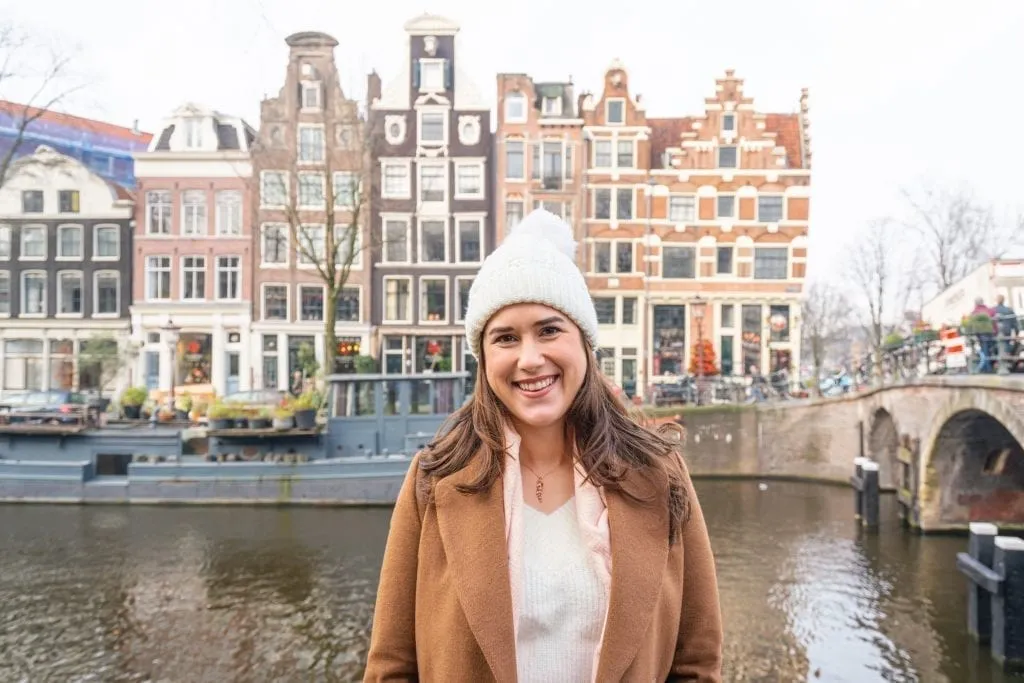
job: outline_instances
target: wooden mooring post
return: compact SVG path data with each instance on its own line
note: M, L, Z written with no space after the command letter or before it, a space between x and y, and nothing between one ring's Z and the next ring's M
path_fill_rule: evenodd
M969 580L968 611L968 632L981 644L989 644L992 658L1005 670L1024 670L1024 539L1012 536L999 536L996 525L988 523L971 523L967 552L957 554L957 567Z
M864 457L854 458L855 472L850 482L854 489L855 505L855 518L865 527L874 529L879 526L880 508L879 470L878 463Z

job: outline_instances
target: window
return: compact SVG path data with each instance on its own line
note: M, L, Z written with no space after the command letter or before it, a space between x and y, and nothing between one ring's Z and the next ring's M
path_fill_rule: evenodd
M336 300L336 322L359 322L361 319L360 308L360 289L357 287L344 287L338 294Z
M21 293L21 315L42 316L46 315L46 283L47 279L46 273L38 271L22 272Z
M469 294L473 281L473 277L461 277L456 279L457 287L457 303L456 320L460 322L464 320L465 313L468 309Z
M11 260L12 228L8 225L0 225L0 260Z
M634 192L632 188L616 188L616 217L620 220L629 220L634 217L633 208L633 204Z
M21 258L24 260L41 260L46 258L47 249L46 246L46 228L43 226L23 226L21 229Z
M326 251L326 231L324 225L302 225L297 232L298 242L296 246L298 257L298 263L302 265L310 265L323 262Z
M562 97L544 97L542 101L542 112L544 116L560 116L562 113Z
M120 277L117 271L97 271L94 276L94 314L100 316L115 316L119 314L120 294Z
M535 200L533 207L535 209L541 208L554 214L560 217L568 223L572 224L572 201Z
M634 168L634 140L619 140L617 143L617 167L622 168Z
M11 313L11 276L9 271L0 271L0 315L8 317Z
M185 120L185 147L192 149L201 147L203 142L201 120L196 118L190 118Z
M323 208L325 203L324 173L298 173L298 201L299 207L310 208Z
M324 161L324 130L321 126L301 125L298 127L299 137L298 161L308 163L315 163Z
M22 213L42 213L44 210L44 198L43 191L39 190L23 190L21 194L22 202Z
M80 209L80 192L77 190L59 190L58 195L59 213L79 213Z
M593 271L597 273L634 273L634 247L631 241L600 241L593 244Z
M754 249L754 279L783 280L788 278L788 247L759 247Z
M217 300L236 300L240 298L240 289L241 275L240 256L218 256L216 263L217 291Z
M615 297L594 297L593 301L597 315L598 324L615 324Z
M758 213L758 221L765 223L777 223L783 219L783 197L779 196L759 196L757 205Z
M505 178L511 180L523 180L526 178L525 171L525 143L521 140L506 140L505 159Z
M612 142L609 140L597 140L594 145L594 166L598 168L612 168Z
M719 218L735 218L735 195L718 195L716 201L716 216Z
M695 221L696 216L696 200L694 196L690 195L672 195L669 200L669 220L678 223Z
M205 281L206 269L206 261L204 256L184 256L182 260L182 288L181 299L186 300L202 300L206 298L206 285Z
M542 153L542 158L535 171L541 175L542 181L542 187L546 190L558 190L562 189L566 169L571 166L571 150L567 161L566 147L561 140L545 140L540 146Z
M287 203L287 194L288 194L286 173L282 171L263 171L261 175L261 202L264 207L277 206L285 206Z
M84 255L83 240L83 227L76 225L63 225L58 227L57 232L57 259L74 259L78 260L82 259Z
M333 253L339 266L347 264L353 268L361 268L362 258L361 227L344 224L335 224L334 231Z
M206 192L202 190L188 190L182 194L182 222L181 235L204 236L208 234L207 219Z
M384 243L382 253L382 261L386 263L409 262L409 224L407 220L386 219L384 223Z
M638 300L634 297L622 297L621 325L637 325L637 318Z
M606 100L606 123L609 125L620 125L625 123L625 101L620 98Z
M734 372L734 335L720 335L720 363L722 376L731 376Z
M150 300L170 299L170 290L171 260L169 256L148 256L145 263L146 279L146 298Z
M446 175L444 166L433 164L419 165L420 177L420 202L441 202L445 201L446 191Z
M734 146L721 146L718 150L718 168L737 168L738 166L737 148Z
M720 315L720 326L725 329L732 329L735 324L734 320L735 314L735 308L734 304L721 304Z
M406 278L391 278L385 277L384 282L385 295L384 306L384 320L395 322L407 322L411 320L410 309L410 280Z
M693 279L695 275L695 251L694 247L662 246L662 278Z
M771 323L769 334L769 341L776 342L788 342L791 340L790 319L790 306L784 305L773 305L769 306L768 318ZM777 329L776 327L780 322L785 323Z
M445 61L438 59L420 59L420 91L441 91L445 89Z
M57 282L57 311L59 315L81 315L83 311L83 280L82 273L78 271L63 271L58 273Z
M525 95L518 93L508 93L505 97L505 121L511 123L520 122L525 122L527 118L526 99Z
M611 188L598 188L594 190L594 218L602 220L610 220L613 214L617 220L630 220L634 217L633 206L634 190L630 187L615 188L614 194ZM613 211L612 203L613 197L615 201L615 206Z
M484 168L482 164L464 164L456 163L456 185L455 194L456 198L483 198L484 194L483 185Z
M120 234L120 228L117 226L95 226L94 231L93 260L115 260L119 258Z
M288 289L287 285L273 285L267 284L263 286L263 301L262 314L264 320L288 320Z
M505 216L506 230L510 230L520 223L524 216L524 203L520 200L506 200L505 205Z
M420 112L419 135L419 139L421 143L445 143L445 114L437 112Z
M632 242L617 242L615 246L616 248L616 272L621 273L630 273L634 271L634 248Z
M322 321L324 316L324 292L323 287L318 285L312 286L300 285L299 290L300 314L300 320L305 321Z
M308 110L319 110L321 107L320 103L321 97L321 86L320 82L314 81L305 81L301 83L301 108Z
M735 133L736 129L736 119L735 114L724 114L722 118L722 124L721 128L723 133Z
M405 164L384 163L382 166L383 180L382 196L386 198L408 198L410 193L410 181L409 166Z
M447 262L447 244L446 221L423 220L420 224L420 262L427 263Z
M224 236L242 235L242 192L233 190L226 190L216 192L216 234Z
M357 194L359 187L359 178L356 173L349 171L333 173L333 185L334 203L335 207L344 208L354 208L356 204Z
M420 322L447 322L447 294L448 278L422 278L420 282L420 292L421 296L420 309Z
M264 224L262 228L261 251L261 260L264 265L286 265L288 261L288 229L286 225L280 224Z
M611 189L607 188L599 188L594 190L594 216L596 219L607 220L611 218Z
M457 258L459 262L468 263L476 263L481 261L482 241L482 221L478 219L458 219L458 227Z
M171 192L166 190L148 191L146 195L147 235L169 235L171 231L172 209L172 199Z
M262 364L262 371L263 375L262 387L272 389L278 387L278 366L279 362L278 345L278 334L263 334L261 342L263 355Z
M718 246L716 250L716 274L721 275L728 275L733 273L733 246Z

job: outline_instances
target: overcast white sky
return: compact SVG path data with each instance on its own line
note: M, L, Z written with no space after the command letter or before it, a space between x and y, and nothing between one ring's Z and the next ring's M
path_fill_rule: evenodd
M927 179L969 184L1005 217L1024 205L1019 164L1024 152L1020 124L1024 100L1019 70L1024 63L1024 3L1019 0L731 0L717 3L682 0L652 0L639 4L538 0L492 3L469 0L354 2L350 0L179 0L173 3L133 0L0 0L0 13L54 45L76 52L76 69L92 85L71 102L73 112L154 131L162 116L189 99L244 117L257 126L260 99L279 90L286 62L285 36L298 30L322 30L341 42L336 54L347 94L363 97L366 72L375 68L387 82L404 58L402 23L426 10L460 22L459 60L481 91L493 98L497 71L524 72L541 79L572 77L581 89L596 89L610 60L619 57L630 71L632 89L643 94L650 116L678 116L697 113L725 68L734 68L761 111L795 111L801 87L810 87L814 163L811 238L812 276L839 272L844 246L869 218L898 212L897 188Z

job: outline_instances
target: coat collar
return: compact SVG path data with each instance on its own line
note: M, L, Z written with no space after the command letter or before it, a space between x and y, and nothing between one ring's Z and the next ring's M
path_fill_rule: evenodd
M452 573L452 580L468 623L497 682L512 683L516 680L515 638L504 517L503 487L499 482L479 494L462 494L455 487L473 482L483 469L484 456L479 453L466 468L437 482L435 489L435 504L441 538ZM634 658L650 623L661 586L668 549L669 532L665 481L649 481L639 474L630 473L622 485L652 503L635 502L619 491L607 490L612 564L612 573L609 603L596 680L619 680Z

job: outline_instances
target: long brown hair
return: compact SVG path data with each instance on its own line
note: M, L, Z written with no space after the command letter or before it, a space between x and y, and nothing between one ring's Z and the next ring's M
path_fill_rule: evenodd
M654 504L659 501L644 498L622 486L622 481L630 471L667 478L670 522L670 541L677 540L689 515L689 503L683 481L683 470L678 449L681 443L668 437L669 432L681 433L680 427L671 423L662 425L656 432L635 422L598 369L592 347L584 340L588 361L583 382L566 415L567 428L575 442L579 456L578 460L587 478L595 485L619 491L636 502ZM482 353L472 400L458 409L447 419L419 459L421 468L428 476L424 478L424 495L431 496L431 481L448 476L465 468L479 454L484 460L480 475L473 482L456 487L464 494L473 494L488 490L502 474L505 454L504 427L511 416L487 383L484 358Z

